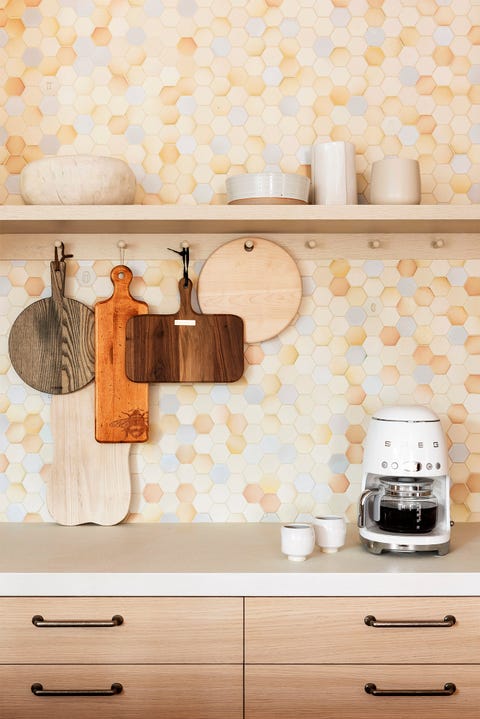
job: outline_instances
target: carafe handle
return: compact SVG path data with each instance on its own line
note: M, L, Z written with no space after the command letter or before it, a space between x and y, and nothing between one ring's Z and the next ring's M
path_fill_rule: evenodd
M366 510L368 502L372 496L373 498L373 521L378 522L380 518L380 501L383 494L381 488L376 488L372 489L367 489L362 493L359 504L358 527L366 527Z

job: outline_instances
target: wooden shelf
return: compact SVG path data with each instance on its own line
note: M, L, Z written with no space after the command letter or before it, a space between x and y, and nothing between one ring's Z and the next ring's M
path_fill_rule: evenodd
M7 205L0 208L0 257L7 259L49 259L55 239L75 244L74 250L76 259L118 259L117 241L125 240L129 258L155 259L173 256L167 250L168 245L177 248L182 241L188 240L194 259L203 259L221 243L243 235L260 235L274 240L291 251L297 259L344 256L353 258L375 253L383 257L478 257L480 234L480 206L423 205L413 206L356 205L327 207L314 205L302 206L261 205L226 206L215 205L41 206Z

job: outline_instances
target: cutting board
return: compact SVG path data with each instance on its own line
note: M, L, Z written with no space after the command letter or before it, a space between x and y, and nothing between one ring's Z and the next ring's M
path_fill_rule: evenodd
M121 521L128 512L131 494L129 463L130 444L101 444L94 440L94 383L74 393L52 397L51 412L51 425L54 442L54 455L47 490L47 506L53 519L61 525L77 525L90 522L101 525L114 525Z
M35 302L22 311L13 324L9 337L9 353L13 367L24 382L37 390L52 394L64 394L74 392L92 381L94 374L94 315L92 310L81 302L64 296L66 268L65 261L50 262L52 296Z
M252 343L264 341L277 335L290 324L297 314L302 295L302 284L300 274L295 262L285 249L264 238L246 237L227 242L213 252L206 261L201 271L198 282L198 299L201 310L208 313L221 312L229 312L241 316L245 325L245 342Z
M114 288L112 296L108 299L96 303L94 308L95 320L95 437L98 442L145 442L148 438L148 384L131 382L125 374L125 337L127 320L133 316L147 314L149 309L146 303L135 300L131 295L129 289L132 278L132 271L122 264L113 268L110 275Z
M130 318L127 323L126 338L126 372L128 377L136 382L234 382L242 376L244 371L243 322L240 317L226 314L206 315L195 312L191 305L192 281L185 288L183 279L179 282L180 308L177 313L169 315L146 315Z

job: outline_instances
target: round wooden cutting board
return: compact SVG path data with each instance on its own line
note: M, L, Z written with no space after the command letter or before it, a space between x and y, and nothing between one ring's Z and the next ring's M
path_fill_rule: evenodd
M284 249L269 240L253 237L244 237L229 242L215 250L205 263L199 276L197 293L200 307L203 313L226 313L238 315L244 320L245 342L250 343L260 342L276 336L292 322L298 310L302 294L302 286L299 271L293 259Z

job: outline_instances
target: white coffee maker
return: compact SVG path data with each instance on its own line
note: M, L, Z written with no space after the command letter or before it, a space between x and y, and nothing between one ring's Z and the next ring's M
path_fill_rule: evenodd
M371 553L379 554L383 551L404 552L434 551L441 555L448 554L450 537L450 503L449 496L450 480L447 469L447 450L439 418L429 409L423 406L384 407L372 416L364 446L362 485L358 522L361 541Z

